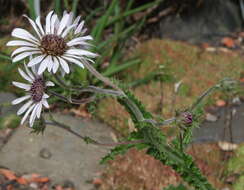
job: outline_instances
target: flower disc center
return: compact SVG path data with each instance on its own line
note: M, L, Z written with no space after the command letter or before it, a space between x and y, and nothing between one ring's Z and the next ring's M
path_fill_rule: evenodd
M65 42L64 38L61 37L57 35L52 34L48 34L43 37L41 41L41 48L42 52L46 54L55 56L59 56L63 55L67 48L66 42Z
M33 82L30 90L32 99L35 102L40 102L42 99L42 95L43 97L45 87L45 83L43 79L44 78L39 77L41 78L36 78Z

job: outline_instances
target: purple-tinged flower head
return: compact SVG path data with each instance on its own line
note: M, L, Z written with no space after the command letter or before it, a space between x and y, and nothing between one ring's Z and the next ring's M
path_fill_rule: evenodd
M20 88L25 90L26 91L26 95L22 97L16 99L12 101L13 106L14 105L27 101L17 112L17 115L21 115L25 113L23 119L22 117L21 124L23 124L26 120L29 115L30 115L29 123L30 127L32 127L36 118L40 118L43 106L47 108L49 108L48 101L47 103L47 98L49 97L45 92L46 88L49 86L55 86L53 85L55 84L50 81L45 81L42 75L38 75L36 70L35 67L32 67L32 71L28 69L26 65L25 66L25 71L19 68L19 72L24 79L28 81L28 83L15 82L14 80L13 85Z
M187 111L182 113L181 114L181 120L185 125L189 125L192 124L193 120L193 116L191 112Z

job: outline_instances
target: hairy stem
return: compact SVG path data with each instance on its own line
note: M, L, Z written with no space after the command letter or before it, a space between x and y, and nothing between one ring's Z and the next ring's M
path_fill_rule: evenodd
M68 126L55 120L52 117L51 121L45 121L45 124L50 125L63 129L79 138L89 144L92 144L100 146L116 146L120 145L135 144L144 143L144 141L142 140L129 141L121 142L117 142L105 143L99 142L89 137L85 136L83 136L73 130Z

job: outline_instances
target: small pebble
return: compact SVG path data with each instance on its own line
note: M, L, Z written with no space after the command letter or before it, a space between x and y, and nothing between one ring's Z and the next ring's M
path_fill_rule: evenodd
M52 155L50 151L46 148L42 148L39 154L41 158L48 159L50 159Z
M32 184L31 182L29 186L34 189L38 189L38 187L37 183L32 182Z
M241 101L239 97L236 97L232 99L232 103L235 105L241 105Z
M213 115L214 114L207 113L206 116L206 120L210 122L216 122L218 120L217 116Z

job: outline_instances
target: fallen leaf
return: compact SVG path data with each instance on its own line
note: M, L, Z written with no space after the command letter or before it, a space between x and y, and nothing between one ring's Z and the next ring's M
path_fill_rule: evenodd
M47 177L36 177L38 178L33 178L32 181L34 182L41 183L45 183L49 182L50 179Z
M0 174L4 175L8 180L16 180L17 178L14 172L11 171L7 169L0 169Z
M234 40L233 39L229 37L226 37L222 39L221 42L223 45L229 48L234 48L235 46Z
M217 99L216 104L218 107L222 107L226 105L226 102L223 100L218 100Z
M96 185L97 186L101 185L102 184L102 180L99 178L95 178L94 180L93 178L92 184Z
M19 184L23 185L27 185L28 183L28 182L24 177L20 177L16 179Z
M74 108L69 111L73 113L77 116L87 118L91 118L91 114L89 113L85 107L81 107L77 109L74 109Z

